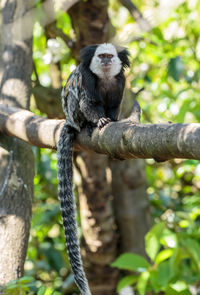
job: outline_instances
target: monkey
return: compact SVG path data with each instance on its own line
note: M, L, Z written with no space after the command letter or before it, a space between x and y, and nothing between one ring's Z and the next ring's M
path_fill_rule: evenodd
M57 149L58 159L57 163L58 171L58 196L60 201L63 224L65 232L67 251L75 282L83 295L91 295L91 293L85 273L83 268L77 231L77 227L75 215L75 205L73 193L73 162L72 164L73 143L77 134L85 127L91 137L92 132L95 127L101 129L112 121L116 122L125 84L124 69L130 66L129 61L129 53L127 49L123 48L119 50L113 45L109 43L104 43L99 45L91 45L84 48L80 51L80 58L81 62L71 74L68 79L66 84L62 91L62 104L64 112L66 116L66 121L62 129L58 143Z

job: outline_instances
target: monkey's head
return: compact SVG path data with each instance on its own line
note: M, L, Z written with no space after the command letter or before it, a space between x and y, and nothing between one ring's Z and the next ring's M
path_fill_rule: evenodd
M102 43L104 44L96 45L92 45L84 48L81 52L80 56L83 63L87 66L88 66L91 71L98 76L98 77L103 78L113 77L120 73L121 70L124 70L124 68L129 66L129 62L128 58L129 52L125 49L124 49L117 51L116 47L113 45L109 43Z

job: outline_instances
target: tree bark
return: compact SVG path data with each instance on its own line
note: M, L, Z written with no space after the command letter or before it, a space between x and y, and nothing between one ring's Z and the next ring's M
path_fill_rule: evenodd
M71 19L72 25L76 35L76 42L73 47L72 53L77 62L79 61L79 53L80 49L87 45L94 44L99 44L107 41L109 33L109 20L107 11L108 5L108 0L89 0L87 1L80 1L70 8L68 11Z
M32 151L30 146L19 140L0 134L0 225L0 234L1 238L0 247L0 286L5 286L10 280L20 278L23 274L23 270L28 242L31 213L31 208L33 192L33 170L34 164ZM22 21L29 11L33 1L28 0L24 1L12 0L7 0L2 2L2 13L3 17L1 41L2 43L2 55L1 64L2 72L0 88L0 102L8 105L23 108L28 108L31 88L31 82L30 78L32 69L31 60L32 62L32 18L31 14L26 18L27 24ZM3 288L1 291L3 295Z
M48 118L53 119L57 118L60 119L66 118L65 117L62 107L61 100L61 87L60 89L56 89L52 87L45 87L37 83L32 89L32 93L34 94L35 101L38 109L42 112L46 114L47 114Z
M110 165L112 172L112 190L114 198L114 206L116 219L119 230L119 252L123 253L127 252L131 252L140 254L145 256L144 237L148 230L150 226L150 212L149 203L146 191L146 187L145 162L140 159L133 159L135 160L124 161L120 163L117 161L110 160Z
M110 167L112 171L112 190L114 197L114 205L116 220L119 232L119 252L123 253L128 252L137 253L141 255L145 255L145 248L144 237L150 226L150 213L149 202L146 191L146 184L145 161L142 159L135 159L121 162L110 160ZM140 121L141 112L139 104L134 100L136 96L141 90L136 95L129 90L125 90L125 99L123 99L121 107L120 118L127 117L130 122L135 122L139 123Z
M193 159L200 160L200 152L199 148L200 142L200 123L180 124L171 124L167 123L163 124L133 124L128 118L120 121L110 123L101 130L95 129L91 138L84 129L76 138L75 147L76 150L82 150L110 155L112 158L124 159L142 158L141 159L153 158L159 161L177 158ZM61 130L65 120L52 120L39 117L28 111L3 105L0 104L0 131L6 134L20 139L32 145L45 148L56 149L57 144Z
M87 274L90 284L92 294L97 295L106 294L104 295L115 294L115 289L118 277L118 270L110 267L111 262L116 259L117 251L117 240L115 220L113 209L113 200L111 184L111 172L108 166L108 158L104 155L97 155L93 153L89 153L81 152L76 158L76 165L81 181L78 185L78 189L80 204L81 222L83 233L82 253L84 257Z

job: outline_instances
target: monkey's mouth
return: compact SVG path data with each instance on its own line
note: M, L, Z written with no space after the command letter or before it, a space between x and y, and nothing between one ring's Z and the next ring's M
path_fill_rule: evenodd
M111 63L103 63L101 64L102 68L103 68L107 69L111 67Z

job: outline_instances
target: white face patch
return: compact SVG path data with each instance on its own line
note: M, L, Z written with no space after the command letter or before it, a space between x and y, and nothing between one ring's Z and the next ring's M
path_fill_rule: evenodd
M121 61L118 56L115 46L109 43L104 43L98 46L92 59L90 65L90 70L100 78L103 79L108 79L112 78L117 75L121 71L122 65L121 66ZM106 68L102 67L101 60L98 56L102 54L110 54L114 56L111 59L111 64L109 68Z

